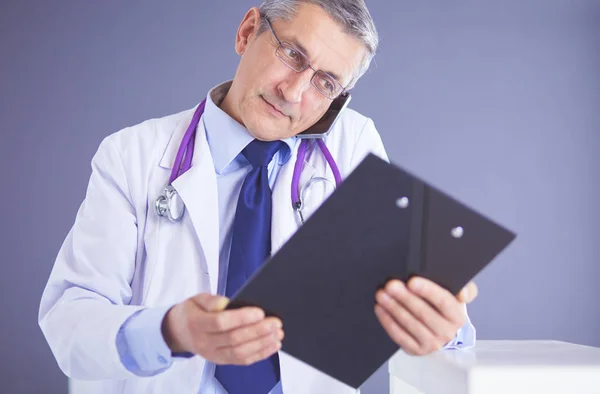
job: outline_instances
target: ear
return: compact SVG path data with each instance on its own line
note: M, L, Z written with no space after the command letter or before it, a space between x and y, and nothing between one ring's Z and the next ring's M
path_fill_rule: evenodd
M258 8L254 7L247 12L242 21L238 29L236 36L235 48L237 53L240 55L244 54L250 42L255 38L258 31L260 27L261 22L261 18L260 13Z

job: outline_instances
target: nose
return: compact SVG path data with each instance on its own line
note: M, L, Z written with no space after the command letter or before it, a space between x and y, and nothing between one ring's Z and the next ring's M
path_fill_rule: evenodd
M286 101L293 103L300 103L302 99L302 96L306 90L310 88L310 81L314 72L311 68L308 68L301 72L297 72L290 70L291 72L289 76L285 81L281 83L279 88Z

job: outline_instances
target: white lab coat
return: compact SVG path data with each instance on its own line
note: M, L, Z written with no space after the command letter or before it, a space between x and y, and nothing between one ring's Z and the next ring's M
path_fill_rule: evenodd
M111 135L103 141L92 161L92 173L85 199L78 212L74 225L61 248L42 298L39 317L39 323L61 369L71 380L73 394L136 393L164 393L197 394L205 361L201 356L176 360L169 369L153 377L138 377L127 370L120 360L115 341L119 329L128 317L141 308L173 305L199 293L216 293L219 259L218 202L216 176L202 121L197 132L192 168L173 183L187 207L181 223L171 223L155 214L153 204L167 183L179 144L193 114L193 109L163 118L150 120ZM343 175L347 176L368 152L387 159L381 140L371 120L347 108L326 141ZM308 393L349 394L357 391L281 352L280 359L282 385L285 394ZM291 205L290 186L297 152L293 152L291 158L281 169L273 191L272 248L277 251L299 227ZM309 151L301 179L301 185L313 176L333 176L318 148ZM326 188L318 189L321 182L314 185L305 201L308 214L314 211L327 196Z

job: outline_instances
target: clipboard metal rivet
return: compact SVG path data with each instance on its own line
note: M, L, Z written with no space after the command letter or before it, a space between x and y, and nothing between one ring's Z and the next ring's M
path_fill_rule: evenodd
M409 204L409 200L407 197L403 197L396 200L396 205L400 208L407 208Z
M456 226L458 227L454 227L451 231L452 236L455 238L460 238L462 237L464 233L464 229L460 226Z

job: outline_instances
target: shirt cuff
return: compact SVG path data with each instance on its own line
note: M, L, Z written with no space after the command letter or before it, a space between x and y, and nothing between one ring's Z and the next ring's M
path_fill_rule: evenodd
M464 349L469 348L475 346L476 340L476 330L471 321L467 313L466 316L466 321L463 327L458 330L457 334L454 339L447 343L441 350Z
M135 313L127 319L120 329L117 335L117 348L123 365L131 372L139 376L152 376L160 373L169 368L173 362L171 351L164 339L162 333L162 322L166 314L171 307L152 308L144 309Z

